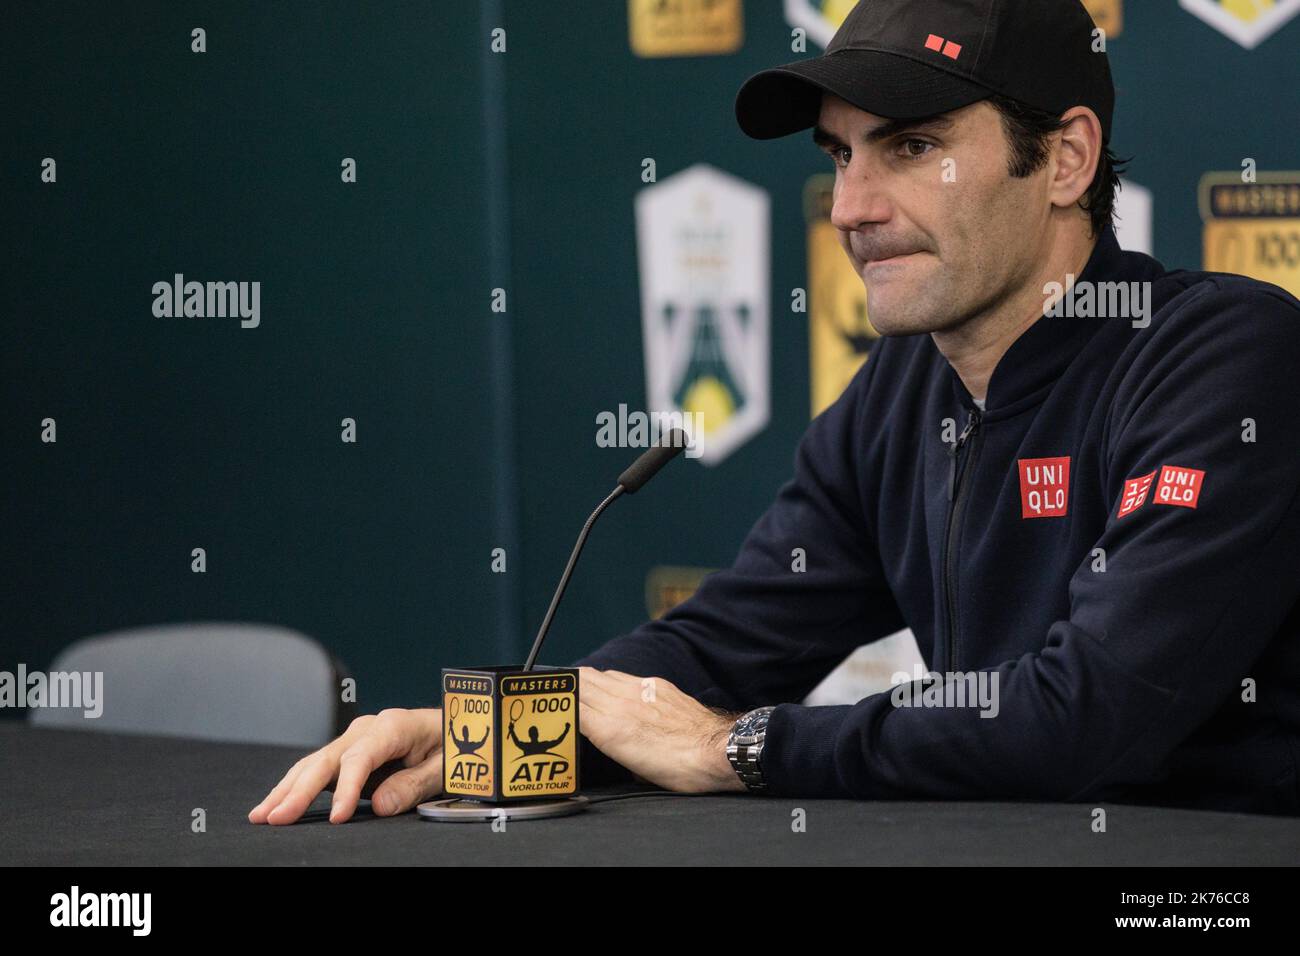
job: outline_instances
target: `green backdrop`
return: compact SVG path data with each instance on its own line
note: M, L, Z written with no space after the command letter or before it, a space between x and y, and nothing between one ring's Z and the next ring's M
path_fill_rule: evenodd
M732 117L734 91L750 72L794 57L781 3L744 3L744 45L733 55L640 59L629 50L626 2L490 2L9 3L0 15L3 223L0 455L0 669L43 668L72 639L117 628L179 620L250 620L293 626L322 641L353 669L363 710L433 701L437 668L522 658L580 525L636 452L596 447L596 413L646 404L633 206L646 156L655 159L659 179L703 161L768 190L772 215L771 422L717 468L679 462L636 498L618 502L595 530L543 658L562 663L646 618L645 579L652 566L722 566L790 470L794 446L809 418L807 316L788 312L790 289L807 285L802 189L807 176L830 167L804 136L762 144L743 138ZM1248 51L1172 3L1130 0L1110 51L1119 93L1114 145L1135 158L1128 176L1154 193L1154 252L1168 264L1201 265L1200 176L1255 158L1261 171L1300 169L1300 18ZM236 319L155 319L150 286L179 272L198 280L262 282L261 327L243 330ZM342 158L357 159L357 183L340 182ZM190 572L193 547L207 549L207 573ZM489 31L506 28L506 53L490 52ZM192 28L207 30L207 53L190 52ZM357 443L340 442L341 419L356 419ZM40 182L43 158L57 160L57 184ZM39 440L44 418L57 420L57 443ZM490 311L494 287L506 289L507 312ZM507 573L490 569L495 547L506 548Z

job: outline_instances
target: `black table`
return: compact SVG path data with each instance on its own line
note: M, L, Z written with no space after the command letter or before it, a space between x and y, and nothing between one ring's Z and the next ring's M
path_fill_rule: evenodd
M487 824L430 823L411 813L393 819L361 814L345 825L331 825L325 817L328 797L320 798L304 822L289 827L251 826L245 816L304 751L284 748L32 728L15 720L0 723L0 865L215 865L662 864L1117 865L1291 865L1300 860L1300 819L1106 804L1107 833L1091 832L1091 804L891 802L760 798L744 796L648 797L599 803L578 816L540 821L510 821L502 833ZM206 833L190 832L194 808L206 810ZM806 833L791 832L793 808L806 810Z

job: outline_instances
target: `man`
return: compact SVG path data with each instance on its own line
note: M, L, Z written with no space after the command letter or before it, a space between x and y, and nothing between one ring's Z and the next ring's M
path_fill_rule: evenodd
M795 475L750 533L736 561L665 617L605 645L582 663L580 725L588 750L657 785L683 791L752 790L787 796L1143 802L1277 813L1300 813L1296 765L1300 746L1300 462L1292 440L1300 417L1300 303L1280 289L1236 276L1167 271L1150 257L1120 251L1110 224L1117 175L1108 146L1114 95L1104 48L1079 0L863 0L848 17L823 56L761 73L741 87L736 116L748 135L766 139L809 128L836 168L832 220L867 291L870 319L884 338L838 402L813 422L797 450ZM334 782L333 821L348 819L372 770L395 758L406 766L375 789L375 812L397 813L438 792L442 768L439 712L421 709L361 718L343 737L300 762L249 816L255 822L292 823L319 791ZM806 707L796 703L854 648L907 626L935 674L850 706Z

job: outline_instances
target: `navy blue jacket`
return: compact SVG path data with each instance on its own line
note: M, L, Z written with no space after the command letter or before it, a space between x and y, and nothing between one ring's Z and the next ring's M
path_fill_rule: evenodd
M751 530L733 566L707 577L695 595L662 618L609 642L581 663L667 679L708 705L737 711L775 703L761 763L772 794L795 796L1133 802L1300 814L1300 302L1276 287L1234 275L1167 271L1151 257L1122 251L1109 230L1101 236L1079 282L1150 282L1151 314L1145 329L1126 318L1042 317L1015 341L994 369L983 414L928 334L883 339L838 401L812 422L797 450L794 476ZM797 703L853 649L904 627L911 627L928 668L938 672L997 672L997 717L973 707L901 707L894 692L878 693L850 706L808 707ZM806 571L795 571L794 549L806 552Z

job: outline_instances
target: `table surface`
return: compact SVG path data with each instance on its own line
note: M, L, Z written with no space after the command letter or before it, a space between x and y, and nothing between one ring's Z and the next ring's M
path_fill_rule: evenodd
M885 802L764 798L739 795L692 797L657 796L598 803L582 814L560 819L508 822L502 833L488 825L429 822L412 813L389 819L360 814L344 826L326 820L327 796L319 799L305 820L287 828L249 825L245 815L305 751L289 748L32 728L22 722L0 720L0 865L292 865L582 864L1151 865L1293 865L1300 861L1300 819L1107 804L1107 833L1092 833L1092 805L971 802ZM190 831L195 808L206 811L206 833ZM791 829L794 809L806 811L806 832Z

